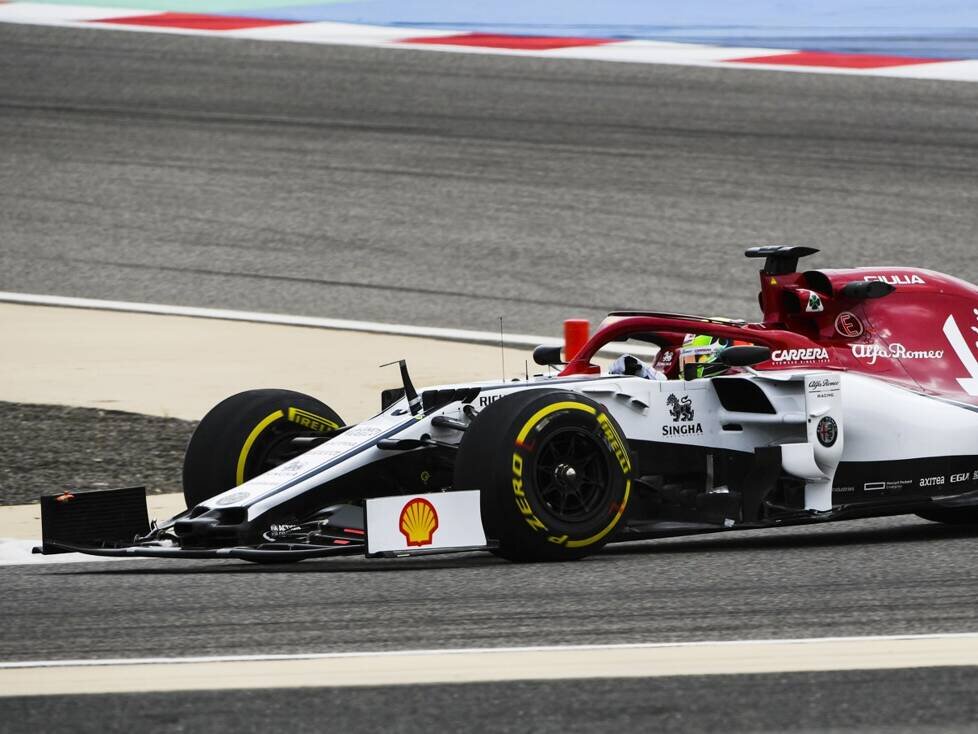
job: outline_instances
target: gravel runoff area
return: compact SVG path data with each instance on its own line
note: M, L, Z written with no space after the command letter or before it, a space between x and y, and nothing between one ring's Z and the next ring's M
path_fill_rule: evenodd
M4 428L0 442L0 505L36 502L41 494L60 492L67 489L88 489L144 485L150 493L180 492L183 454L197 422L109 410L0 402L0 421Z

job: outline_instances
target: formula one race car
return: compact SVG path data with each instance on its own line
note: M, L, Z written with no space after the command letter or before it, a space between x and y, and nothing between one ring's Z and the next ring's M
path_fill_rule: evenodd
M150 527L142 488L43 497L44 552L82 551L96 555L243 559L270 563L352 553L392 556L485 549L514 561L579 559L610 542L910 513L948 523L978 522L978 287L933 271L893 267L797 272L798 259L816 252L813 248L777 246L748 249L747 256L762 259L759 323L651 312L613 312L579 352L563 364L559 347L538 347L533 356L539 365L563 365L561 372L513 381L447 385L417 391L401 361L401 387L383 392L381 413L349 427L325 403L284 390L252 390L226 399L203 418L190 442L183 469L188 512ZM642 376L610 374L591 362L611 342L655 346L655 362ZM679 364L690 334L727 344L706 368L695 361Z

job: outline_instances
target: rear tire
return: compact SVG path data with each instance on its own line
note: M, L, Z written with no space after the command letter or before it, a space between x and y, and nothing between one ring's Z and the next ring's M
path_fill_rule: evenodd
M599 549L611 538L624 515L631 490L632 462L619 425L603 406L579 394L567 391L544 389L516 393L493 402L481 412L466 431L456 459L454 489L481 489L481 506L487 537L499 541L498 555L513 561L558 561L578 559Z
M302 393L279 389L248 390L227 398L206 414L197 427L187 447L183 469L183 488L187 507L192 508L198 504L281 464L299 454L301 450L291 445L291 438L328 434L343 425L342 419L323 402Z

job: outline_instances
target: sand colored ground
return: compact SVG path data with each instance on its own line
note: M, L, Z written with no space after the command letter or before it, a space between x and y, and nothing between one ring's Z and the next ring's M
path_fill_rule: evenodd
M41 538L40 504L13 505L0 507L0 539L35 540ZM149 515L150 519L164 520L171 517L186 509L182 494L170 494L148 495L147 500Z
M0 304L0 400L102 408L197 420L221 399L248 388L281 387L308 393L332 405L347 422L362 420L380 410L380 390L401 385L397 367L378 368L380 364L406 358L416 387L447 382L500 378L502 369L500 348L419 338L193 318L23 305ZM507 348L505 356L508 377L522 374L530 353Z
M551 648L439 651L435 650L323 655L184 660L108 661L93 666L82 661L46 661L0 664L0 696L46 696L136 692L459 683L506 681L779 673L848 670L866 670L950 666L974 666L978 661L978 638L974 635L936 635L901 638L853 638L719 642Z

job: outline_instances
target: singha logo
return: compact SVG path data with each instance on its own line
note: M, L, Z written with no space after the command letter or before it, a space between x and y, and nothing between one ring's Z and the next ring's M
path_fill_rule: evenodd
M666 437L696 435L700 435L704 433L701 423L694 423L694 410L689 396L685 395L680 399L674 394L670 394L666 401L674 425L662 425L662 435Z
M694 418L694 411L692 407L690 397L687 395L680 400L674 394L670 394L666 401L670 411L673 422L691 422Z

